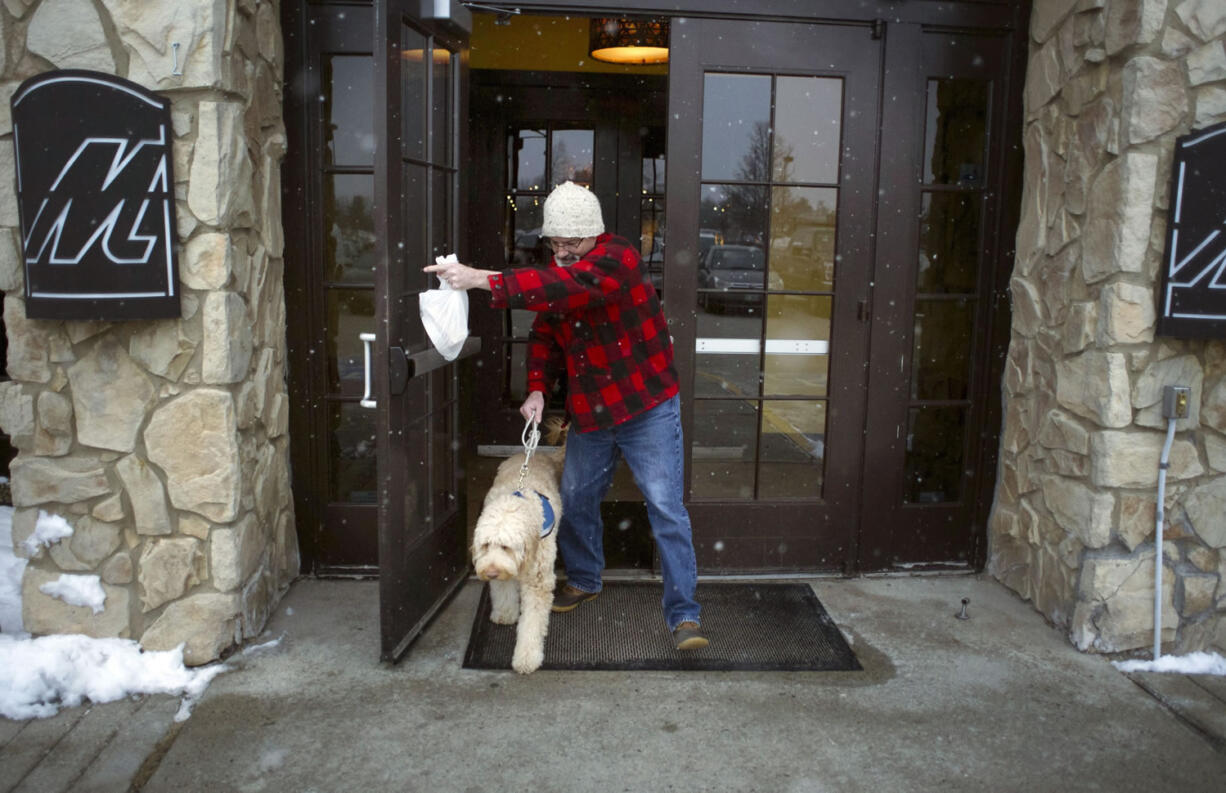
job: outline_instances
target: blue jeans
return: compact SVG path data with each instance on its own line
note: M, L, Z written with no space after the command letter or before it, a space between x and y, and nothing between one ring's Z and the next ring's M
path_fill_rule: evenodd
M683 502L683 443L678 395L613 428L568 434L561 486L563 513L557 543L567 574L568 584L585 592L600 592L604 563L601 503L610 485L620 455L625 458L646 501L649 520L661 562L663 582L662 610L670 631L683 621L699 622L700 608L694 598L697 576L689 516Z

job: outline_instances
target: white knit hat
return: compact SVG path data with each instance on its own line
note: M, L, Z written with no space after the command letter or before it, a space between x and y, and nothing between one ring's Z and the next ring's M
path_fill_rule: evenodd
M544 202L541 237L576 238L594 237L602 234L605 229L602 218L601 208L597 197L589 190L570 181L566 181L553 189Z

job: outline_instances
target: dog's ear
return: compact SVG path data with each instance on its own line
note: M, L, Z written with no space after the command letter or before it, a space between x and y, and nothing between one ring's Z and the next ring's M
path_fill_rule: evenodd
M565 439L570 423L561 417L555 416L550 416L544 420L544 436L547 442L551 445L557 445Z

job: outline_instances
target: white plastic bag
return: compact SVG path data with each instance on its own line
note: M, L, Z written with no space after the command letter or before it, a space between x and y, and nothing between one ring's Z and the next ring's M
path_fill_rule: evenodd
M440 354L448 361L455 360L468 336L468 296L466 291L453 289L445 282L440 279L440 288L422 292L419 297L420 311L423 325L431 341ZM458 263L455 253L444 257L436 257L437 264Z

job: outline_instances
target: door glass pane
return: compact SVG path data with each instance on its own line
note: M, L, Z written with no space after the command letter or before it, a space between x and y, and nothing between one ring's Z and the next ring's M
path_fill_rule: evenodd
M329 393L342 393L361 396L364 385L364 346L359 337L359 333L373 333L375 329L373 290L328 289L326 299L326 308L328 387Z
M426 158L426 133L425 119L429 118L426 105L428 72L426 61L427 38L408 26L401 26L401 77L402 83L401 110L402 124L401 153L405 157L421 160Z
M429 254L431 242L427 191L428 187L429 171L428 166L404 163L402 174L401 212L404 234L404 244L389 250L390 265L409 268L409 284L420 284L423 289L429 279L420 270L420 262L434 260Z
M541 191L546 190L546 140L547 132L543 130L522 129L510 138L508 173L509 185L511 189Z
M431 96L432 108L432 135L431 162L448 166L452 164L451 137L450 131L451 111L452 53L446 49L436 45L433 49L432 68L432 92Z
M926 400L962 400L969 397L970 357L973 346L974 300L941 300L917 300L914 321L914 341L912 361L912 398Z
M652 283L658 293L662 293L664 265L665 223L664 202L663 198L646 198L641 201L640 216L640 253Z
M370 77L373 66L370 56L328 55L323 58L324 78L323 112L324 116L325 165L360 166L373 166L375 142L372 126L372 85Z
M551 174L553 186L569 180L591 188L594 165L594 129L570 129L568 130L555 130L552 135L552 151Z
M666 179L665 158L662 152L652 152L642 157L642 190L644 194L664 194L666 187Z
M725 253L719 256L720 260L733 261L764 260L762 249L768 228L768 188L764 186L740 185L704 185L700 208L699 271L699 289L704 288L702 269L713 248L728 245L757 247L759 252L755 255L743 250L739 254ZM763 277L765 272L763 267L758 278ZM710 287L710 272L706 286Z
M769 176L771 76L767 75L744 75L709 73L704 76L702 163L702 179L709 180L765 181Z
M518 339L527 339L534 320L538 316L537 312L521 309L511 309L506 312L510 318L510 337Z
M803 401L771 400L763 403L759 464L759 500L782 498L817 498L821 496L824 458L824 439L826 423L826 403L821 401Z
M431 227L432 257L454 253L451 242L451 230L449 224L451 201L451 172L435 168L431 174L432 183L431 196Z
M336 174L324 177L324 272L326 281L356 284L373 284L375 260L375 244L373 208L373 177L369 175Z
M698 332L696 343L696 368L694 389L696 396L732 396L756 398L759 394L759 382L762 370L761 343L763 322L760 312L744 313L714 314L701 311L697 314ZM762 295L754 295L760 301Z
M756 315L760 315L763 303L762 290L766 289L767 279L765 252L761 246L749 244L726 244L712 246L700 263L698 270L699 304L704 311L719 313L731 311Z
M804 291L828 291L833 288L835 265L835 236L838 190L833 188L774 187L771 194L770 259L771 288Z
M981 195L978 191L970 192L925 192L922 197L917 292L922 293L971 293L976 291L980 244L979 227Z
M431 417L430 430L432 450L429 473L432 487L434 520L436 524L443 522L458 509L456 474L456 453L453 441L454 423L453 419L454 405L447 405L437 410ZM450 371L441 373L443 377L450 379Z
M934 503L959 501L962 476L962 464L966 409L961 407L912 407L909 411L906 447L904 500L909 503Z
M768 396L826 396L828 392L829 345L832 298L828 297L789 295L769 295L767 301L765 366L763 377L763 395Z
M839 174L843 81L839 78L797 77L779 76L776 81L775 120L772 154L774 181L781 182L837 183Z
M695 403L694 437L691 442L692 458L692 498L697 499L734 500L752 500L754 489L754 463L756 456L758 418L755 401L729 400L702 400Z
M543 199L538 196L525 196L511 199L510 221L512 225L511 233L507 238L513 241L513 247L510 252L508 264L515 266L538 265L547 263L551 256L547 245L539 238L543 220Z
M977 185L984 179L984 159L986 146L990 82L981 80L948 78L928 80L927 91L925 141L923 165L925 182L931 184L954 184Z
M375 411L362 408L355 402L334 403L330 407L329 427L330 441L329 448L330 452L329 501L371 504L376 503L377 488Z

